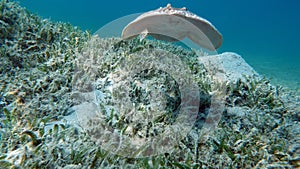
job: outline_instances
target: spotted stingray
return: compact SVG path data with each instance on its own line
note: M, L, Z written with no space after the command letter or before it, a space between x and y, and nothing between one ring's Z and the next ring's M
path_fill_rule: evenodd
M159 40L171 41L172 42L181 40L187 37L188 38L200 46L209 50L214 50L220 47L223 40L222 36L214 26L210 22L205 19L198 16L187 10L185 7L181 8L173 8L169 3L166 7L160 8L145 13L141 15L131 22L123 29L122 34L122 39L128 39L133 38L140 35L144 38L149 35Z

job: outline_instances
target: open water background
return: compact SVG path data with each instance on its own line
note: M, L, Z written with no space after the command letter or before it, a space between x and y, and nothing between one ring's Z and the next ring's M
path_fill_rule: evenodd
M289 87L293 89L300 89L300 56L299 52L300 44L300 1L298 0L200 0L104 0L45 0L41 1L25 0L19 0L22 6L26 7L29 11L35 13L44 18L49 18L54 21L68 22L85 30L94 32L106 24L116 19L130 14L144 12L166 6L167 3L171 3L175 7L184 7L196 14L210 21L223 35L224 41L222 46L218 51L219 53L227 51L235 52L239 54L257 71L261 74L271 79L272 83Z

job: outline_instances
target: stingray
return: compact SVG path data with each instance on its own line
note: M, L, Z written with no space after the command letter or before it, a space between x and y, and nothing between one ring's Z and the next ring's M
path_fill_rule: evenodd
M122 39L128 39L140 36L144 38L149 35L156 39L161 40L173 42L180 41L184 39L184 38L188 38L201 47L205 48L209 50L214 50L220 47L223 39L222 36L214 26L210 22L205 19L198 16L189 11L185 8L173 8L169 3L166 7L155 10L150 11L145 13L141 15L131 22L123 29L122 34Z

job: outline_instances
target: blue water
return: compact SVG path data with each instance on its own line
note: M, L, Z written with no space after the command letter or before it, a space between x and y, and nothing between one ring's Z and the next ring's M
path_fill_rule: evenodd
M219 53L227 51L235 52L239 54L253 67L261 74L265 75L271 79L273 83L294 88L300 88L300 55L298 52L299 47L300 31L300 0L274 0L270 1L258 0L196 0L192 1L180 0L115 0L98 1L86 0L50 0L36 1L20 0L22 6L25 6L28 10L41 16L56 21L69 22L85 30L89 30L94 32L112 20L131 14L152 10L170 3L175 7L181 7L185 6L189 10L198 15L205 18L214 24L219 31L223 34L224 40L222 47L218 51Z

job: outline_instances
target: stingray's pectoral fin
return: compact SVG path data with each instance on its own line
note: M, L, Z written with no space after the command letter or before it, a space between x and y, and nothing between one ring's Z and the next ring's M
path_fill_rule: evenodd
M146 29L139 34L140 41L141 41L147 37L149 33L150 32Z

